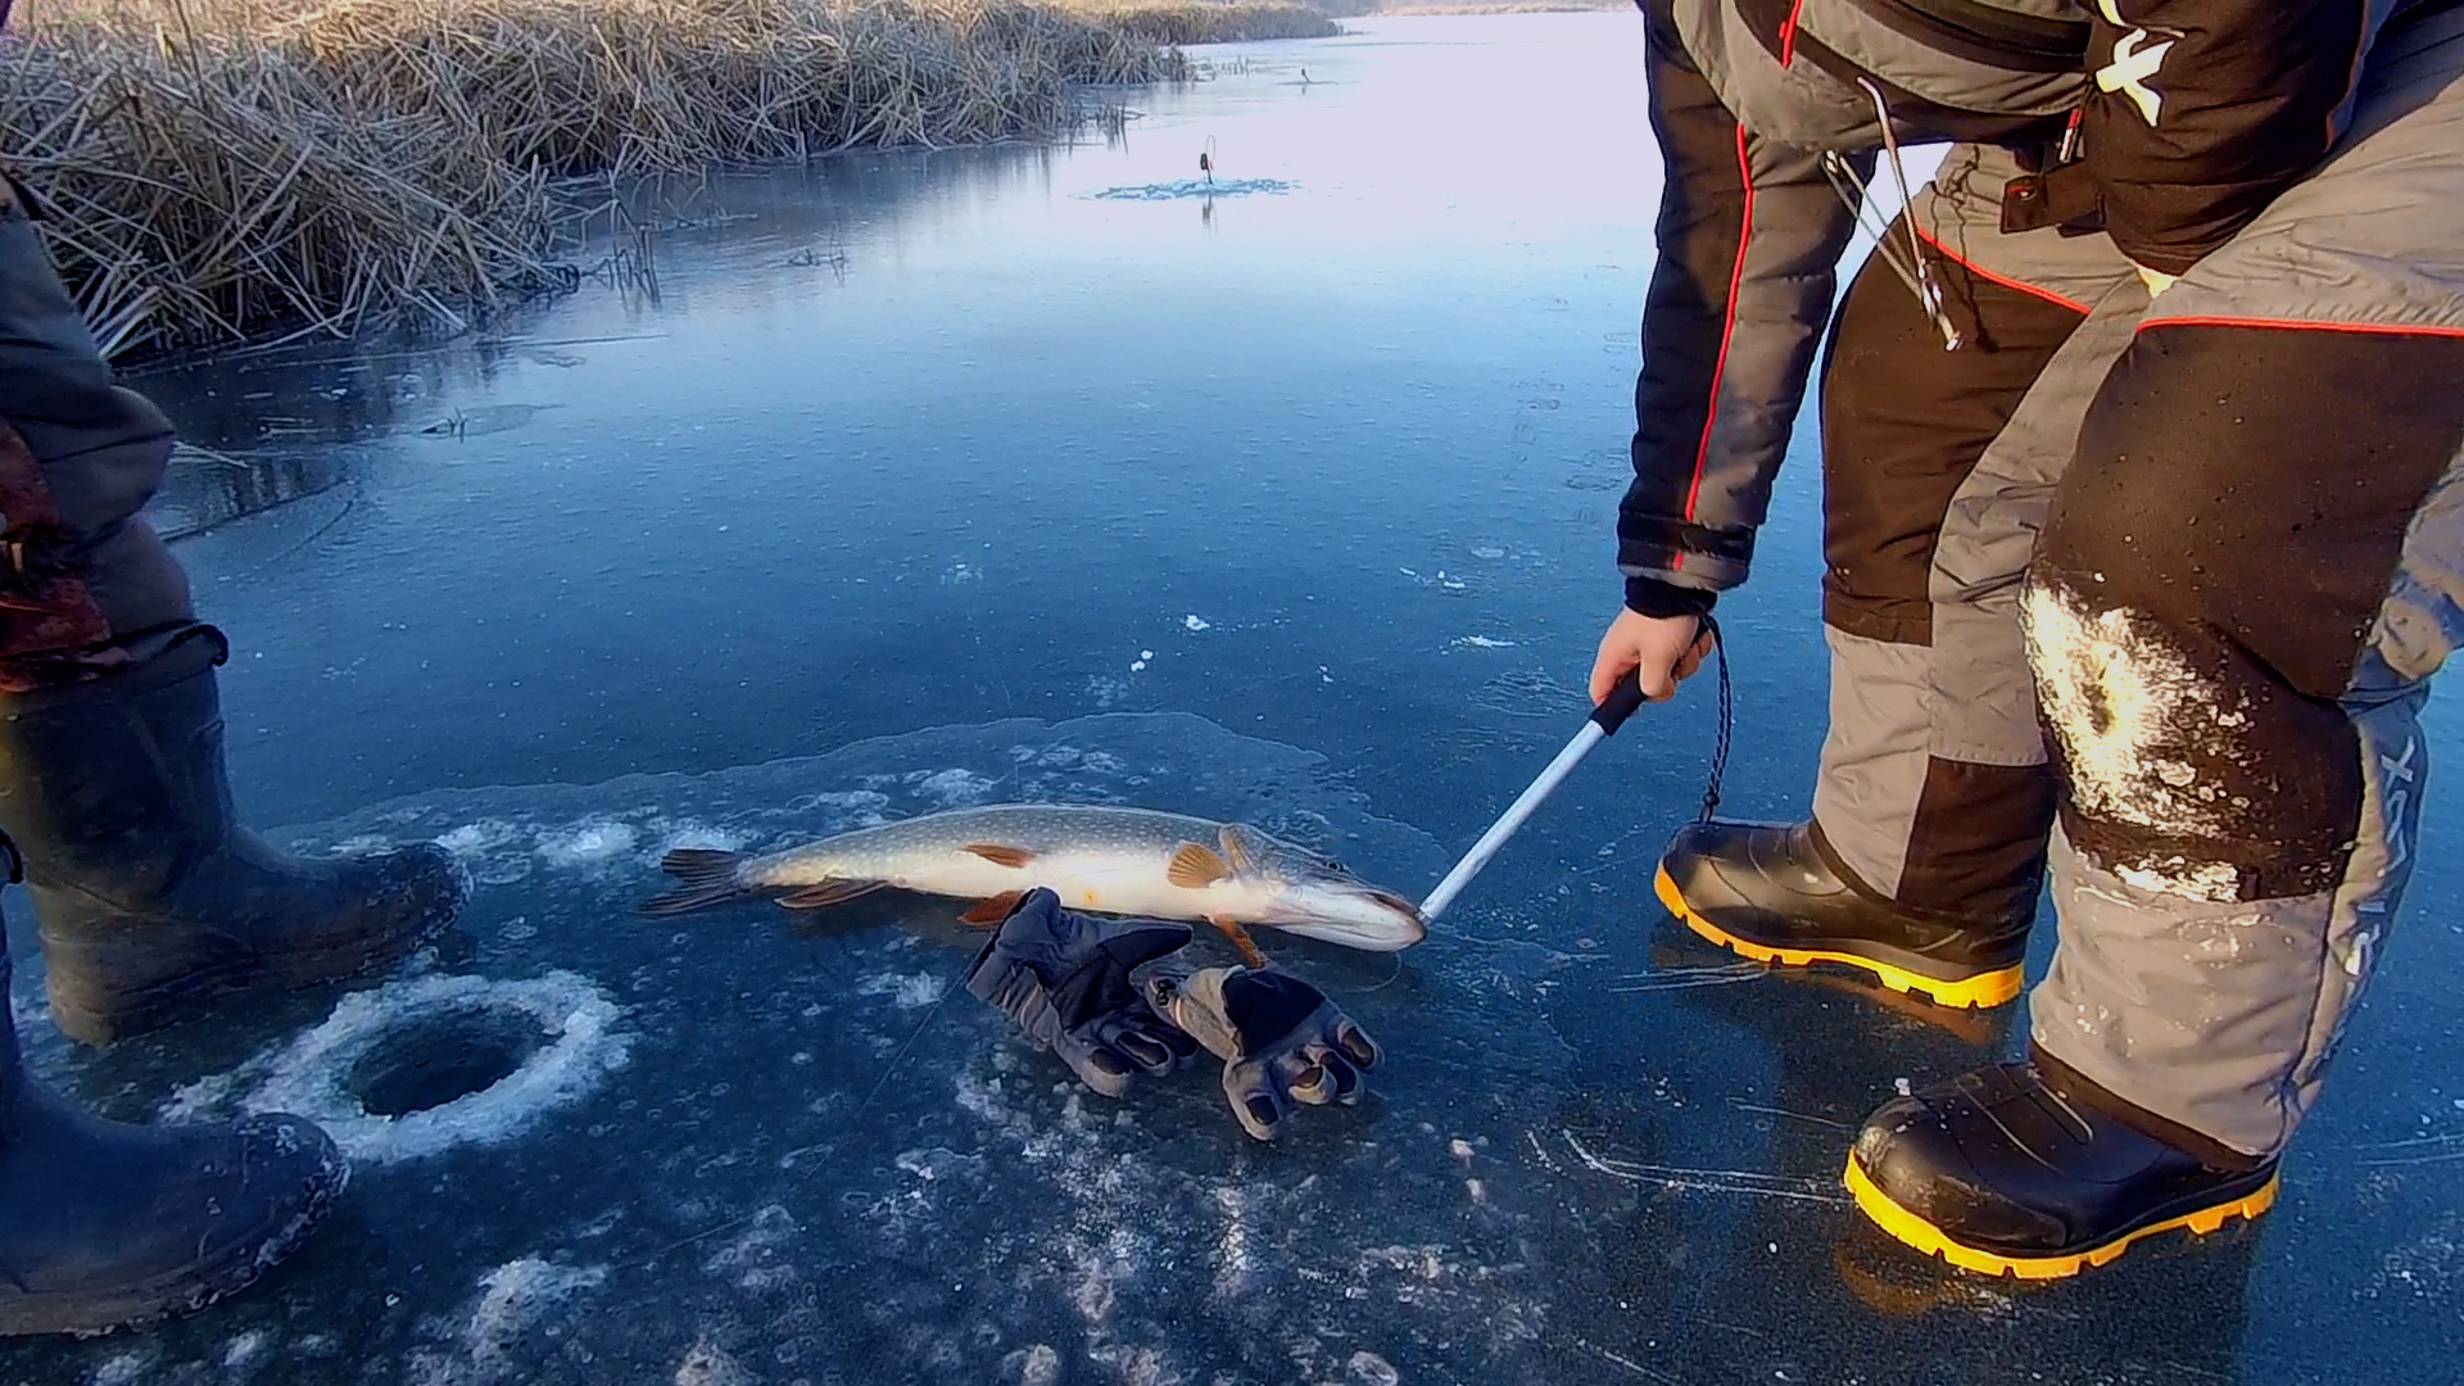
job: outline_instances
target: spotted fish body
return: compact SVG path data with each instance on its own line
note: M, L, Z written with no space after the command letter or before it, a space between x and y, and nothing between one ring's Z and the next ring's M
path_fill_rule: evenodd
M1338 864L1249 826L1144 810L1090 806L1014 805L957 810L866 828L763 856L691 851L671 853L664 867L685 884L644 904L644 912L669 915L749 896L769 896L792 908L816 908L886 887L986 903L984 915L1036 887L1050 888L1071 908L1108 914L1266 926L1359 949L1394 952L1419 942L1426 932L1411 903L1359 880Z

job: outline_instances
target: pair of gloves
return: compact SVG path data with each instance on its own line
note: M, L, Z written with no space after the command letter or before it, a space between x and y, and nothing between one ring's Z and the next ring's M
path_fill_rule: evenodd
M965 975L969 992L1009 1015L1036 1046L1054 1051L1086 1086L1106 1096L1122 1096L1136 1073L1166 1074L1203 1048L1224 1062L1222 1085L1233 1113L1251 1137L1271 1141L1294 1104L1352 1104L1363 1090L1362 1071L1377 1064L1381 1051L1363 1030L1313 986L1287 974L1238 966L1196 968L1176 956L1192 938L1187 926L1156 921L1115 921L1066 912L1052 891L1039 889L1024 895Z

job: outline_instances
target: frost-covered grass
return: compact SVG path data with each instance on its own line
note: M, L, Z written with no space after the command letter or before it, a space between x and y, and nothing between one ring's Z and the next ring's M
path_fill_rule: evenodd
M1106 0L333 0L304 6L269 0L54 0L18 7L0 77L0 147L50 202L53 251L108 354L232 343L301 329L340 335L393 319L458 329L469 312L555 286L568 274L550 261L561 227L558 180L804 158L846 146L963 143L1053 133L1073 116L1072 84L1144 82L1186 75L1174 43L1334 30L1324 18L1293 5L1116 4Z

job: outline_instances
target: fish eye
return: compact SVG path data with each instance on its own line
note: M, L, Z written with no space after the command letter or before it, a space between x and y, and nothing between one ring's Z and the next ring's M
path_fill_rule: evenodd
M1339 860L1329 857L1326 861L1327 868L1335 873L1350 874L1345 864Z

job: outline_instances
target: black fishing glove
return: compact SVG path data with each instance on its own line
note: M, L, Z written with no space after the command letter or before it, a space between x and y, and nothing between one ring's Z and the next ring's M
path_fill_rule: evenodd
M1190 941L1190 929L1174 922L1101 920L1062 910L1053 891L1036 888L1021 899L966 973L965 984L970 993L1008 1014L1037 1046L1055 1051L1086 1086L1106 1096L1122 1096L1136 1070L1161 1075L1196 1053L1196 1042L1149 1009L1131 980L1131 969L1178 951Z
M1225 1062L1222 1081L1230 1107L1249 1135L1271 1141L1294 1101L1313 1105L1356 1102L1363 1090L1362 1071L1377 1064L1381 1052L1373 1040L1317 988L1289 974L1234 966L1194 970L1172 958L1138 967L1135 979L1149 1006Z

